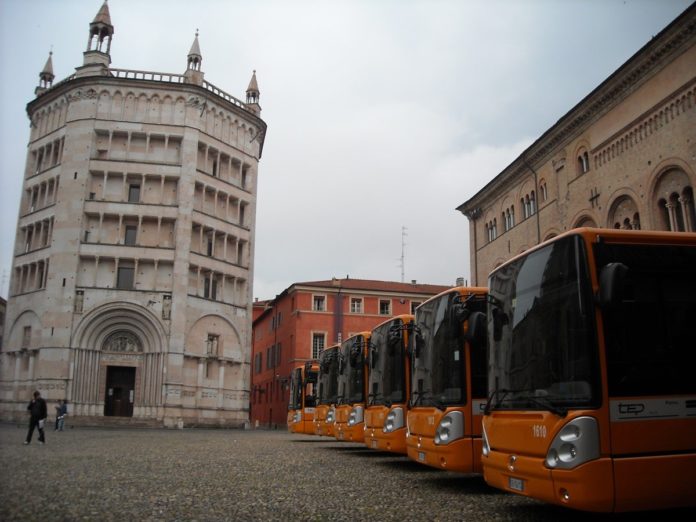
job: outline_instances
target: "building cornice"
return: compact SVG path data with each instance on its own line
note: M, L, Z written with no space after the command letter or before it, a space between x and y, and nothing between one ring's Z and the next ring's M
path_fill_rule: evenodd
M470 219L475 219L483 201L509 188L509 184L516 181L524 175L531 175L530 166L536 168L546 162L562 147L577 137L601 117L625 99L672 61L691 46L696 35L696 4L692 4L675 20L639 50L611 75L570 110L499 174L471 198L456 208Z
M96 89L83 89L93 85L121 87L125 86L176 91L188 94L186 105L198 108L205 109L209 102L218 104L236 115L245 119L258 128L254 139L259 141L259 158L262 154L267 126L265 122L242 102L206 81L202 86L183 82L183 75L137 71L128 71L117 69L110 69L111 76L102 76L97 75L82 77L70 76L39 95L27 104L26 109L29 119L38 108L64 97L68 102L80 99L92 99L98 96Z

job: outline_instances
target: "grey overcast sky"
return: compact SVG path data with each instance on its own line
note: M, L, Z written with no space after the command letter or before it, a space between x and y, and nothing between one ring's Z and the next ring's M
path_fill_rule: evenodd
M406 227L405 279L434 284L453 284L457 277L469 278L468 221L454 209L478 191L541 134L690 5L689 0L376 0L331 1L109 0L115 32L111 49L112 67L182 74L197 27L206 80L242 100L252 72L256 68L268 132L259 169L254 296L270 299L294 282L346 277L400 281L401 274L402 227ZM51 46L57 83L81 65L89 27L103 0L0 0L0 181L0 268L2 275L0 294L6 298L29 130L25 107L31 98Z

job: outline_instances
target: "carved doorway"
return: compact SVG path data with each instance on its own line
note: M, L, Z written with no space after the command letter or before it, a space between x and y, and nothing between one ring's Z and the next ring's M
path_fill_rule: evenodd
M108 366L106 380L106 392L104 416L132 417L135 388L135 384L136 368L123 366Z

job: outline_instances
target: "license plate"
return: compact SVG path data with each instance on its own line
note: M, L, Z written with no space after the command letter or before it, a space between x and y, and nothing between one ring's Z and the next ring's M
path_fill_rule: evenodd
M418 452L418 460L421 462L425 462L426 457L425 452Z
M374 449L376 449L378 446L378 442L377 440L373 440L371 443L371 447Z
M344 437L344 436L343 432L339 432L338 434L338 438L342 440Z
M524 481L521 479L516 478L512 477L509 477L508 484L510 489L512 489L520 492L524 491Z

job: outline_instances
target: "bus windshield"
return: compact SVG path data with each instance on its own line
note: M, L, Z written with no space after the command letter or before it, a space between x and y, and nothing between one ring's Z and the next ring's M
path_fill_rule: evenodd
M290 389L289 410L297 410L302 408L302 368L297 368L292 371L290 381Z
M453 292L428 301L417 308L412 365L412 383L411 402L412 406L427 405L435 406L441 409L446 406L466 403L466 372L461 320L456 318L452 312L452 305L455 299L459 299L459 294Z
M338 386L338 404L353 404L365 401L364 392L364 352L365 338L361 334L348 339L340 346L339 361Z
M320 356L319 389L319 403L325 405L335 404L337 400L338 353L336 349L322 351Z
M591 285L588 274L587 253L580 236L568 236L509 263L493 272L489 279L489 308L488 313L489 351L489 386L492 391L489 404L490 409L541 409L564 415L568 407L598 407L600 400L599 369Z
M696 394L696 379L692 376L696 362L696 353L691 322L696 318L696 247L684 245L629 244L602 242L593 246L598 270L611 263L619 263L627 269L620 288L620 304L602 309L607 362L608 390L610 396L630 396L685 395Z
M405 402L405 384L404 361L405 353L403 345L403 329L404 323L400 318L384 324L373 330L370 340L369 360L370 370L369 374L368 405L383 405L390 406L394 403Z

